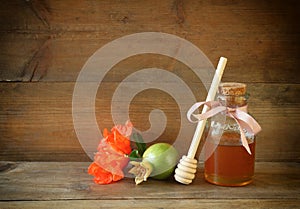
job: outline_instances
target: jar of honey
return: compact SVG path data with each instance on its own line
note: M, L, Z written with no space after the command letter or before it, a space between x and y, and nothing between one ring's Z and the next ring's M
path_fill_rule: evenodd
M205 180L213 184L224 186L242 186L251 183L254 175L255 155L255 135L242 129L235 119L228 116L227 112L221 112L225 118L225 122L215 121L212 117L210 124L210 129L209 134L206 138L204 172ZM217 98L219 102L229 110L234 111L237 109L247 112L247 106L248 96L246 92L246 85L242 83L224 83L219 86L219 92ZM248 144L248 148L250 152L246 150L242 143L241 136L241 131L243 131Z

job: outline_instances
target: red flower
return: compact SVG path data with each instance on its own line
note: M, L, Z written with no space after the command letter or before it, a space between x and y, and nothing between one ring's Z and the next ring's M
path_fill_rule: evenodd
M123 169L127 164L129 160L127 156L125 156L131 152L130 142L129 138L131 134L132 130L132 126L131 122L127 121L125 126L118 125L112 128L110 133L107 129L104 129L103 134L103 138L100 142L97 149L98 151L94 157L94 162L90 165L88 169L88 173L94 176L94 182L98 184L108 184L112 182L121 180L124 176Z

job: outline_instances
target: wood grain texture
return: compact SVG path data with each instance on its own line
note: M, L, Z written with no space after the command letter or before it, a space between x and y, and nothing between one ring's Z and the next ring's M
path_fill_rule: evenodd
M203 170L201 165L197 173L197 176L192 184L188 186L180 184L171 179L167 181L159 181L150 179L137 187L132 178L127 178L119 182L108 185L97 185L93 183L92 178L86 172L89 163L69 162L60 163L58 162L37 162L25 163L17 162L5 167L7 169L0 172L0 204L1 208L14 207L21 207L26 208L33 207L53 207L53 204L58 207L66 208L68 206L85 207L89 206L94 207L99 203L98 207L119 207L124 204L129 204L123 207L138 207L142 206L149 207L153 207L174 208L182 204L183 208L196 207L207 207L214 206L218 208L240 207L243 208L278 208L282 207L287 208L298 207L300 194L299 175L300 170L299 163L256 163L255 179L253 183L245 187L223 187L212 185L204 181L203 176ZM4 166L10 162L2 162L1 165Z
M51 37L46 35L22 34L6 34L2 37L3 41L1 56L1 64L0 79L3 81L32 81L75 81L78 74L89 57L96 51L114 39L107 39L96 37L100 35L90 32L83 32L79 33L73 32L66 32L67 34ZM228 58L228 64L224 76L224 80L228 81L253 82L275 82L282 83L286 82L299 83L299 74L298 70L300 65L298 57L299 43L287 40L267 40L260 43L247 37L238 39L242 43L235 43L236 39L229 40L210 39L210 37L204 38L192 37L186 39L202 50L215 65L221 55ZM123 71L127 72L131 70L131 66L137 65L133 59L129 65L120 67ZM214 45L222 45L222 49L217 49ZM146 64L153 64L150 58ZM39 63L35 63L37 58L39 58ZM39 39L35 40L37 35ZM115 37L120 39L121 36Z
M220 1L176 1L170 0L161 2L157 0L144 2L136 1L125 2L115 1L53 1L14 1L4 2L0 8L1 20L0 29L2 46L0 60L1 65L0 80L27 81L31 79L35 81L74 81L86 60L99 48L117 38L137 32L154 31L170 33L186 39L201 49L213 63L217 63L220 56L225 56L230 60L224 76L225 80L248 82L286 82L299 83L299 34L299 1L291 0L284 4L280 1L262 2L257 0L249 2L241 1L233 1L227 4Z
M63 209L74 208L119 208L121 207L125 209L138 208L171 208L175 209L179 207L188 209L196 207L199 209L205 209L209 208L220 209L228 209L237 208L246 209L250 208L254 209L263 208L261 209L268 208L278 209L287 208L299 208L300 200L271 199L265 200L248 200L242 199L238 200L234 199L233 200L207 199L184 199L180 200L172 199L165 199L157 198L159 199L127 200L75 200L53 201L18 201L0 202L0 207L4 209L12 208L17 209L19 208L24 209L46 208L45 209L59 208Z
M300 161L300 151L297 145L300 108L299 104L300 64L299 53L300 45L299 0L278 1L246 1L238 0L226 2L219 0L198 1L192 0L141 1L137 0L123 1L112 0L92 1L68 0L64 1L54 0L41 1L33 0L23 1L13 0L2 2L0 6L0 150L0 160L57 161L88 161L89 159L82 149L75 133L72 118L72 96L75 82L84 64L93 53L106 44L125 35L142 32L153 31L169 33L184 38L200 48L216 67L220 55L227 57L228 61L223 81L247 82L251 94L250 111L262 126L263 130L258 136L257 149L257 161ZM97 95L96 106L97 119L100 129L112 126L111 105L111 98L118 84L127 76L141 69L152 67L164 69L175 74L186 82L198 101L205 98L200 81L187 66L173 59L164 56L147 54L134 56L124 60L114 66L104 78ZM146 129L150 126L145 118L153 108L161 108L168 116L168 127L161 137L170 142L176 137L180 123L178 108L173 98L162 92L150 90L141 93L133 100L130 109L130 118L140 129Z
M1 137L0 156L1 160L59 161L83 161L88 160L80 145L75 133L72 116L72 99L73 89L75 84L70 82L56 83L40 82L42 83L0 83L0 127ZM249 85L249 91L251 95L249 109L250 113L255 117L262 126L263 130L258 136L257 145L257 161L299 161L300 148L297 144L300 133L298 128L300 115L299 106L300 102L298 96L300 89L300 85L265 84ZM164 111L168 119L168 123L165 131L158 141L163 139L170 143L177 137L181 119L177 104L170 95L154 90L148 90L136 96L131 103L129 112L132 122L141 130L149 129L148 116L152 108L158 108ZM102 83L96 98L96 112L99 129L108 128L113 126L111 107L112 93L119 83ZM182 146L180 150L183 154L187 151L189 144L186 139L182 140ZM127 103L119 101L120 105ZM126 114L122 112L118 114Z

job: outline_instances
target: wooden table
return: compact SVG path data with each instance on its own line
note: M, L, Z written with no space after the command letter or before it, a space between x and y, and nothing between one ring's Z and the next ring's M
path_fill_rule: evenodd
M183 185L176 182L172 179L165 181L150 180L139 185L135 185L134 179L128 178L116 183L108 185L97 185L93 183L92 176L87 175L87 168L90 162L1 162L0 173L0 208L146 208L247 208L300 208L300 163L257 162L254 182L248 186L242 187L222 187L213 185L206 182L203 177L203 166L199 164L199 170L193 183L189 185Z

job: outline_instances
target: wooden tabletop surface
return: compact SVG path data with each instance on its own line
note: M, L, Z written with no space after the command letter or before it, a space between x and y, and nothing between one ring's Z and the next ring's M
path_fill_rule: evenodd
M257 162L254 180L252 184L242 187L225 187L217 186L204 182L202 165L201 164L196 177L192 184L188 185L183 185L178 183L172 179L165 181L150 180L139 185L135 185L134 180L130 178L126 178L116 183L108 185L95 185L91 177L86 173L89 162L1 162L0 177L0 208L117 208L208 208L300 208L300 163L292 163Z

